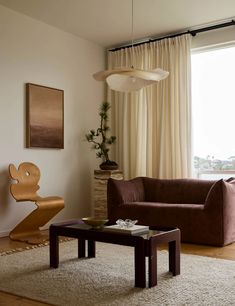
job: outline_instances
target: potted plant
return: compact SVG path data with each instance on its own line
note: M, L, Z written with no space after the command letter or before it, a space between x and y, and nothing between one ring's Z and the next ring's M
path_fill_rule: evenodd
M96 154L97 158L101 158L102 162L99 167L103 170L114 170L118 169L118 165L115 161L111 161L109 158L109 154L108 154L110 150L109 146L116 142L116 136L112 136L108 137L107 133L110 129L107 123L108 123L108 111L111 107L109 103L104 101L101 105L99 114L100 118L100 126L95 130L93 129L89 131L89 133L85 135L87 141L93 144L91 147L97 151Z

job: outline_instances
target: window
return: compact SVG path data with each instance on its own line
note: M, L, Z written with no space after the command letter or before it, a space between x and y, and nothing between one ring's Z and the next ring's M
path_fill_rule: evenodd
M214 179L235 176L235 83L235 46L225 48L213 49L195 53L192 54L192 106L193 148L195 175L200 178Z

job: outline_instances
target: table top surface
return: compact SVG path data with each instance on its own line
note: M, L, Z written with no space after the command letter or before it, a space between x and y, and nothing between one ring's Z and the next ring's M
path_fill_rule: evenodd
M81 220L73 220L67 222L52 224L51 226L55 228L61 228L66 229L76 230L80 232L91 232L99 234L105 234L118 235L122 235L134 237L141 237L146 240L148 240L154 237L167 235L173 232L179 232L179 229L175 227L164 227L150 226L148 231L141 232L135 233L129 233L118 231L110 231L104 226L100 228L92 228L92 226L86 224Z

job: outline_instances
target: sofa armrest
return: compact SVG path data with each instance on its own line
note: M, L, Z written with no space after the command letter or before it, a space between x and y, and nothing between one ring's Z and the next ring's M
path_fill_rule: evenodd
M233 180L225 180L221 179L213 184L207 196L205 203L205 209L208 210L215 211L213 210L219 209L223 218L227 212L228 216L226 217L231 217L234 221L235 219L235 215L231 215L233 213L235 214L235 179Z
M226 244L230 243L235 240L235 180L230 180L229 182L224 180L223 185L223 210L224 238L224 244Z
M205 205L205 212L208 213L213 224L210 226L215 226L220 229L221 237L220 236L221 241L221 245L225 245L235 240L235 180L225 181L221 179L214 184L211 188L208 194Z
M215 211L213 212L220 210L219 211L222 217L223 201L223 183L224 183L223 179L220 180L216 181L212 186L209 191L205 201L205 210L208 211Z
M113 219L112 216L114 216L116 212L117 207L128 202L139 202L144 201L144 188L141 176L137 178L128 181L124 180L116 180L111 178L108 180L107 189L107 203L108 217L111 221Z

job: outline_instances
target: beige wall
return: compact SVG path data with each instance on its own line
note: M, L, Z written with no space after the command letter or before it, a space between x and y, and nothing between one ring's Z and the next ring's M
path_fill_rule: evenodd
M235 43L235 26L230 26L228 27L219 29L205 32L199 33L194 37L193 36L192 44L192 48L195 49L199 48L200 49L206 48L212 46L216 47L216 45L224 44L228 44Z
M17 165L24 161L30 161L37 164L41 170L40 191L41 195L59 195L65 198L65 209L57 215L53 221L57 221L90 215L91 209L91 199L93 171L98 165L98 161L88 143L84 141L84 134L90 129L97 126L98 122L97 110L103 100L104 92L103 85L92 78L92 73L104 68L105 54L103 48L93 43L79 38L0 6L0 153L0 236L7 234L28 212L34 209L34 205L29 202L21 203L16 203L9 194L9 181L7 168L10 162ZM64 104L65 146L64 150L48 149L25 149L25 84L28 82L64 89Z

